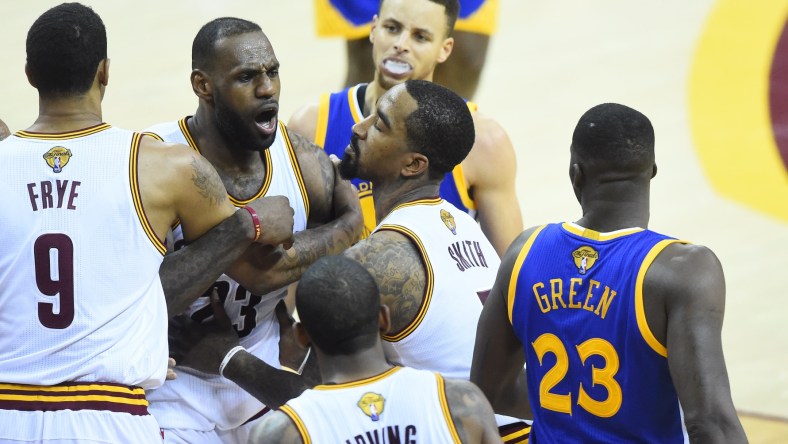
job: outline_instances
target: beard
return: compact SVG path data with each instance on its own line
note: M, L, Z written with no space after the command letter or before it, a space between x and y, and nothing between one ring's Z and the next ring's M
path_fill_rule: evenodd
M224 140L235 149L246 151L263 151L271 146L275 137L276 133L272 134L272 136L261 141L258 135L251 130L241 115L226 104L218 94L215 94L214 99L215 118L218 131Z
M352 179L358 177L359 167L360 150L358 146L358 137L354 134L352 137L349 145L352 150L352 154L345 153L339 164L338 168L340 175L343 179Z

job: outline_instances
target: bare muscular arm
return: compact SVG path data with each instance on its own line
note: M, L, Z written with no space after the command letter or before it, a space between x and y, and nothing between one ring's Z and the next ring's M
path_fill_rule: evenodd
M725 303L725 282L721 265L714 253L706 247L695 245L672 244L659 254L646 274L643 292L647 321L657 340L662 344L667 344L667 358L671 376L683 410L684 419L691 442L696 443L724 442L729 443L745 443L747 439L734 408L722 347L721 334Z
M285 414L281 412L274 412L266 417L261 423L254 427L252 431L248 442L258 444L300 444L303 442L297 428L291 419Z
M303 136L313 143L315 141L319 108L319 103L313 103L304 106L297 110L291 117L287 125L290 130Z
M263 294L298 280L305 270L320 257L339 253L346 249L359 239L362 232L363 222L357 194L349 182L340 178L328 156L318 147L296 133L289 132L301 169L307 191L309 203L309 214L307 230L295 234L292 249L286 250L280 247L272 252L251 248L243 255L244 260L236 264L228 274L254 293Z
M452 418L460 439L464 443L480 443L487 444L502 443L491 406L480 390L472 383L467 381L446 379L445 384L446 395Z
M469 192L476 205L478 217L482 230L500 255L504 254L508 246L523 229L522 215L517 195L515 182L517 162L511 141L503 128L494 120L475 112L473 116L476 129L476 140L471 151L462 163L462 167L470 188Z
M423 302L425 294L426 276L424 266L420 255L413 243L407 236L394 231L382 230L376 232L346 251L345 255L363 265L372 275L379 288L381 296L381 303L389 307L391 318L391 334L393 335L407 327L416 317Z
M478 326L471 371L471 381L478 385L492 405L494 412L520 418L531 418L532 414L529 403L524 368L525 356L521 342L515 335L508 317L508 289L515 261L521 249L534 230L532 227L516 239L504 256L493 288L482 310Z

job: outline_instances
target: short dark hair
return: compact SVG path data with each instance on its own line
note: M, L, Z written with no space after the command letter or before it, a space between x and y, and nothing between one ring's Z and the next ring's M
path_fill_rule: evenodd
M460 7L459 0L428 0L434 3L444 6L447 24L447 29L446 36L450 36L454 29L454 27L459 15ZM380 0L378 8L378 13L380 13L382 7L385 0Z
M432 82L423 80L410 80L405 82L406 91L417 101L417 109L406 118L407 141L411 150L424 154L429 160L431 178L438 178L450 171L465 158L472 148L475 138L475 129L471 114L465 101L449 89Z
M655 138L653 126L647 116L634 109L617 103L605 103L593 107L581 116L574 131L572 141L572 150L583 159L601 162L617 170L638 171L652 166L654 162L654 152Z
M253 32L262 32L261 27L255 23L243 19L231 17L221 17L213 20L202 26L193 40L192 51L192 69L197 69L210 70L213 66L215 55L215 45L220 39Z
M100 62L107 58L107 40L105 27L100 17L91 8L78 3L64 3L48 10L35 21L28 32L26 41L27 71L32 82L42 96L68 96L84 94L91 88Z
M349 355L369 348L374 345L379 333L380 294L374 279L364 267L354 260L341 256L329 256L320 259L310 266L300 279L296 293L296 306L301 322L309 335L313 344L324 353L330 355Z

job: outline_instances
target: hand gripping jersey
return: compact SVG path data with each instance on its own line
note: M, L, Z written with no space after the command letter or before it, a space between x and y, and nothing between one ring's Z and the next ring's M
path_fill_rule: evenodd
M0 201L0 327L0 441L20 439L61 439L76 436L89 439L128 427L146 428L146 433L121 435L140 443L160 436L154 420L148 416L144 390L160 386L165 377L167 354L167 310L158 272L165 249L148 224L140 200L137 178L137 157L141 135L103 124L82 130L58 134L19 132L0 143ZM94 429L75 425L95 422L97 416L105 419L104 427ZM147 417L143 424L133 419Z
M321 97L318 114L318 122L314 139L316 144L324 148L327 154L333 154L342 159L352 136L352 127L363 119L363 92L368 84L359 84L337 93L325 94ZM440 196L459 209L474 216L476 207L469 195L461 164L457 164L453 171L446 174L440 188ZM372 193L372 185L369 181L353 178L352 183L358 188L365 226L365 236L374 229L377 224ZM473 111L478 107L473 103L468 101L468 106Z
M443 377L436 373L403 367L395 367L379 375L358 381L333 385L319 385L287 403L281 410L290 417L296 426L305 444L366 443L461 443L449 410Z
M515 263L508 291L509 314L515 333L524 345L528 386L534 417L532 443L594 442L641 442L678 443L687 441L678 399L669 374L666 348L655 339L645 320L642 291L645 274L655 258L667 245L679 241L651 231L637 228L602 234L565 222L541 227L526 242Z
M384 336L394 347L400 355L402 364L409 367L437 371L448 378L469 379L477 326L483 302L492 287L500 264L499 257L475 221L444 200L436 198L429 200L419 200L398 206L382 221L375 231L389 230L399 232L411 240L421 255L426 274L426 293L418 314L412 323L400 331Z
M358 39L368 37L373 16L379 11L379 0L315 0L315 20L317 35L323 37L341 36L347 39ZM499 0L459 0L460 6L459 16L454 29L458 31L472 32L487 35L492 35L496 29L499 4Z
M164 429L227 430L238 427L263 409L264 405L234 383L222 377L203 374L187 368L178 367L178 379L169 381L161 388L150 394L152 412ZM241 339L241 343L250 353L279 369L279 326L274 310L277 303L287 295L286 287L265 295L254 295L226 275L222 275L214 285L224 303L224 307ZM251 199L241 200L230 195L230 200L239 208L262 196L282 195L288 197L295 212L294 232L305 230L308 216L308 201L299 165L287 134L286 127L280 123L275 140L270 148L262 153L267 168L263 184L258 193ZM186 144L199 151L187 127L187 117L178 121L154 126L148 130L166 142ZM203 321L213 315L207 295L195 302L188 311L194 320ZM172 230L176 250L183 241L180 226Z

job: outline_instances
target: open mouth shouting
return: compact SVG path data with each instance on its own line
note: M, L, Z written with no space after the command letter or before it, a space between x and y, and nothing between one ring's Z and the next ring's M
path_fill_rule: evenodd
M265 135L269 136L275 133L277 128L277 122L278 106L274 105L266 105L255 117L255 123L260 132Z

